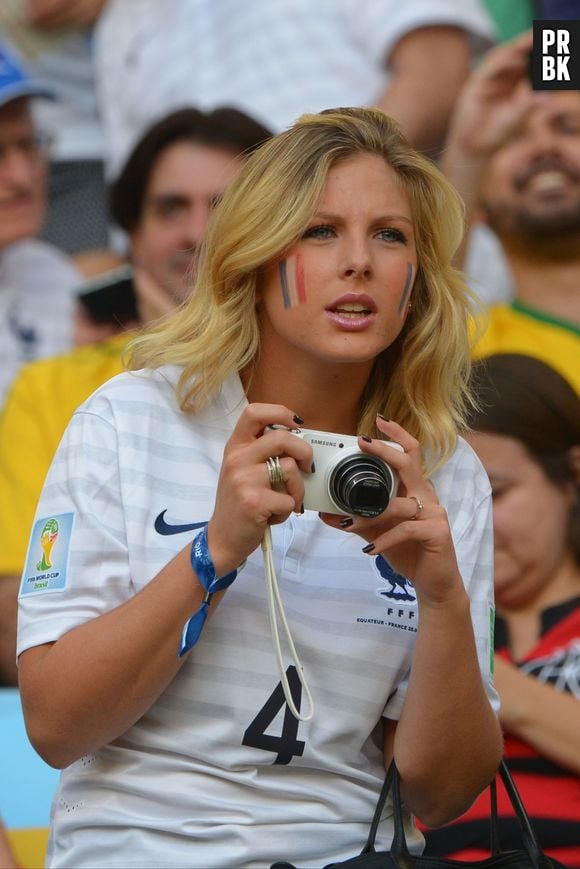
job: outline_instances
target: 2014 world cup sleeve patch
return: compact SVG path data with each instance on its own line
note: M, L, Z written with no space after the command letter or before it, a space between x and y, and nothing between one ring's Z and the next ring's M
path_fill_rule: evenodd
M19 595L23 597L35 594L62 591L67 587L72 534L75 513L56 514L36 520L31 535Z

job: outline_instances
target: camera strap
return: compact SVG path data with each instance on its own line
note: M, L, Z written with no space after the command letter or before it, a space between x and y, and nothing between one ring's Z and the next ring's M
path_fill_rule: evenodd
M282 687L286 702L293 716L300 721L308 721L313 717L314 707L311 693L306 680L291 634L281 598L274 564L271 529L268 524L261 544L268 594L269 613L273 643ZM278 616L286 635L291 657L295 665L297 674L308 702L309 711L302 716L296 707L291 691L283 661L278 624Z

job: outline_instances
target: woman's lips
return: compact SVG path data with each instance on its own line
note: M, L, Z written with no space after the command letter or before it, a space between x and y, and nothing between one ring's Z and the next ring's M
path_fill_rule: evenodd
M359 312L355 312L338 309L328 309L324 312L331 322L338 327L346 331L362 331L369 327L376 317L376 313L371 311L366 310Z
M376 305L373 299L365 294L355 293L350 293L342 296L334 301L325 311L329 319L340 328L349 331L360 331L368 328L376 316Z

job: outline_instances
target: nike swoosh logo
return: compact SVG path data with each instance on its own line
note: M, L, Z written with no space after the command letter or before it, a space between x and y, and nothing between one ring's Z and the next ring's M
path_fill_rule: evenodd
M201 522L185 524L170 525L165 520L165 515L168 510L164 510L156 517L154 525L155 531L161 535L166 536L178 534L204 527L208 522Z

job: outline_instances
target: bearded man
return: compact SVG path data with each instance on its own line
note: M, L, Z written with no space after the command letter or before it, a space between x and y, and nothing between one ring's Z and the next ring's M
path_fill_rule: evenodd
M514 280L515 298L510 305L493 305L483 318L484 331L474 350L477 357L499 352L517 352L534 355L553 366L580 392L580 91L532 91L528 75L532 35L527 33L491 51L479 69L472 74L459 99L449 132L443 168L465 198L468 220L479 212L498 237Z

